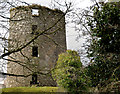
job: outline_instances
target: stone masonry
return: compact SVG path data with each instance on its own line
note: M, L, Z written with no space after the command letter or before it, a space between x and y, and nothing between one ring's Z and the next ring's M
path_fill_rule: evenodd
M64 13L61 11L56 9L56 10L49 9L49 8L38 5L31 5L29 6L21 6L14 8L10 10L10 18L11 16L10 25L9 39L8 46L8 50L11 51L18 49L20 49L18 52L14 53L9 56L8 57L7 72L10 73L20 75L24 75L27 77L22 77L16 76L18 77L11 76L7 76L6 80L5 78L5 83L6 87L14 87L29 86L34 84L38 84L40 86L56 86L56 82L53 79L50 73L49 73L52 68L54 68L55 65L59 54L65 51L66 49L66 44L65 25L65 20ZM22 50L19 48L23 47L23 49ZM32 39L36 38L37 39L33 40L32 40ZM49 74L46 74L44 73L48 73ZM29 43L29 45L26 44ZM26 75L31 75L29 76Z

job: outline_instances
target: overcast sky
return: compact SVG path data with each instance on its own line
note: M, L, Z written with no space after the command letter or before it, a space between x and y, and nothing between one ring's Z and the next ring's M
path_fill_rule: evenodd
M49 6L53 0L20 0L23 1L33 4L34 3L35 4L39 4L44 6L48 6L49 8ZM70 2L71 2L75 4L77 6L81 7L85 7L89 5L90 4L90 0L67 0L65 1ZM62 1L64 2L65 0L56 0L57 1L63 2Z

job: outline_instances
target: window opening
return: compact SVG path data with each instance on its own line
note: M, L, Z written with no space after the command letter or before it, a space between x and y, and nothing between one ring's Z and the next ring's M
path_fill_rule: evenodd
M32 77L32 82L35 84L37 84L37 74L33 74Z
M38 47L37 46L33 46L32 49L32 56L34 57L38 57Z
M30 85L38 84L37 81L37 74L32 74L32 81L30 81Z
M38 35L37 26L38 25L32 25L32 30L31 34L33 34Z
M32 9L32 15L37 15L38 17L39 13L39 10L37 9Z
M32 31L36 31L37 29L37 25L32 25Z

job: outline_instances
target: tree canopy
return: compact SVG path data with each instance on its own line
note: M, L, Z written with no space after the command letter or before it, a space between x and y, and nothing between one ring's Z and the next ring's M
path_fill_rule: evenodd
M120 15L120 5L119 7L120 2L114 3L116 2L105 3L101 2L103 3L98 3L91 8L93 12L94 13L90 16L87 16L87 24L90 30L91 35L92 37L90 46L88 48L88 57L91 58L91 62L89 66L88 67L88 75L91 76L92 80L92 85L96 87L97 86L102 90L104 90L103 87L107 87L107 89L108 91L112 89L108 89L107 85L110 84L112 84L113 81L117 81L117 83L120 79L119 80L120 62L120 51L119 47L120 43L120 21L119 23ZM111 88L113 88L112 86Z

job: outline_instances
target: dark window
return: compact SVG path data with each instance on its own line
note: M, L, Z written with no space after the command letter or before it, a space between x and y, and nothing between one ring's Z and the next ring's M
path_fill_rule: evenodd
M37 57L38 57L38 47L37 46L33 46L32 49L32 56Z
M32 25L32 33L30 34L34 34L37 35L39 33L35 30L37 30L37 25Z
M37 26L38 25L32 25L32 33L30 34L38 35Z
M37 74L33 74L32 77L32 81L30 81L30 85L33 85L38 84L37 81Z
M37 74L33 74L32 77L32 82L35 84L37 84Z
M37 29L37 25L32 25L32 31L36 31Z

